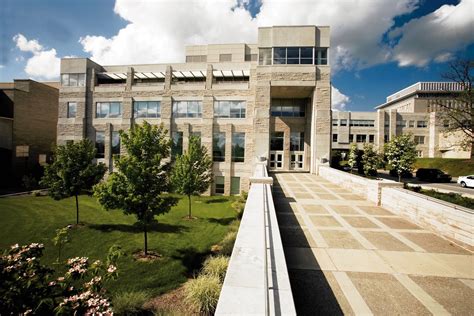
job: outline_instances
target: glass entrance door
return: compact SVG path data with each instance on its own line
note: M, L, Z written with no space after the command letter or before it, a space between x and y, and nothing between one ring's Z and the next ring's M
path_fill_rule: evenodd
M279 170L283 169L283 151L270 151L269 169L274 170Z
M304 170L304 151L291 151L290 154L290 169L293 170Z

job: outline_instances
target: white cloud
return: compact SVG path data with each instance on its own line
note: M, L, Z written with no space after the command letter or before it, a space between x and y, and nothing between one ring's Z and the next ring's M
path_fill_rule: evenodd
M388 0L348 0L344 1L322 0L315 1L299 0L285 1L263 0L259 13L254 19L243 7L243 1L228 0L212 1L189 0L185 3L178 1L116 0L114 11L130 23L110 38L94 35L87 35L80 39L84 51L91 54L92 59L103 64L171 62L184 61L184 46L190 44L198 44L230 42L245 42L254 43L257 39L256 26L310 24L331 26L331 57L333 69L348 68L361 68L385 61L390 57L389 48L380 44L383 34L393 26L393 17L410 12L416 7L418 0L402 0L398 1Z
M413 65L423 67L433 60L436 62L444 62L453 58L452 52L464 47L473 42L474 42L474 20L473 16L474 8L474 0L462 0L458 5L444 5L437 10L420 18L411 20L402 26L395 29L389 34L391 38L400 39L393 49L393 59L397 61L400 66L406 66Z
M33 56L27 59L24 71L32 78L42 80L44 79L49 80L58 78L60 70L60 60L55 49L46 50L37 40L28 40L23 34L16 34L13 38L18 49L24 52L29 52L33 54ZM25 57L20 56L15 59L18 61L23 61Z
M340 111L344 111L347 104L348 103L350 102L350 98L346 95L340 92L336 87L332 86L331 93L331 106L333 110Z

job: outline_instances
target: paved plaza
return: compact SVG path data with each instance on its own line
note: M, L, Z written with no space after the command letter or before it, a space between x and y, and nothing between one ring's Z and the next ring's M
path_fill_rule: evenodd
M273 193L297 314L302 315L329 314L333 315L342 314L414 315L435 314L474 315L474 257L471 252L455 245L439 236L416 225L318 176L305 173L275 173Z

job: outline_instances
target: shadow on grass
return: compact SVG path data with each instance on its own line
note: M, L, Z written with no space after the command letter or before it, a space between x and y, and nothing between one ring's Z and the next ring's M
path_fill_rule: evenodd
M228 201L228 199L222 198L216 198L218 199L213 199L207 200L203 203L209 204L216 203L223 203Z
M228 217L226 218L207 218L206 220L211 223L214 223L226 226L230 224L233 221L237 219L234 217Z
M116 231L134 233L139 233L143 232L143 226L138 223L129 225L125 224L91 224L87 227L105 232L111 232ZM189 230L189 228L185 226L181 225L174 225L162 223L151 223L147 228L148 232L174 233L178 233Z
M176 254L171 257L181 261L186 270L187 277L193 277L202 267L203 263L207 256L211 253L210 251L202 252L197 251L194 247L186 247L188 248L178 249Z

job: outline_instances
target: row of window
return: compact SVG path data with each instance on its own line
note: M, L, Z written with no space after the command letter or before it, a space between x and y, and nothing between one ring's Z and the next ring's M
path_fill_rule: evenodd
M75 74L61 74L61 85L63 86L74 87L76 86L81 87L85 86L85 73L77 73Z
M304 65L304 64L315 65L328 65L328 48L302 47L275 47L271 48L259 48L259 65L272 65L291 64L295 65L299 64Z
M218 194L224 194L225 190L225 177L223 176L216 176L215 179L215 193ZM230 186L230 194L232 195L236 195L240 194L240 177L231 177Z
M415 126L415 120L407 120L409 121L403 120L399 120L396 122L397 126L398 127L402 127L414 128ZM427 121L416 121L416 128L426 128L427 126Z
M374 127L375 125L375 120L366 120L356 119L352 119L350 120L349 121L349 125L355 127ZM333 119L332 122L332 126L347 126L347 119L343 119L337 120L339 119Z
M97 152L96 153L96 158L104 158L105 152L105 132L103 131L96 131L95 147ZM120 136L118 131L113 131L111 134L111 150L112 156L119 156L120 154Z
M278 117L305 117L305 110L308 99L272 99L271 104L271 116Z
M363 134L356 134L356 143L363 143L367 142L367 135ZM425 136L414 136L414 140L415 144L424 144L425 142ZM368 136L368 142L370 143L374 143L375 136L371 134L369 135ZM332 142L338 142L338 134L332 134ZM354 136L353 134L349 134L349 143L355 142L354 141ZM388 135L384 135L384 142L388 142L389 138Z
M304 151L304 133L302 132L291 132L290 135L290 151ZM284 132L275 132L270 134L270 150L273 151L280 151L284 149Z

